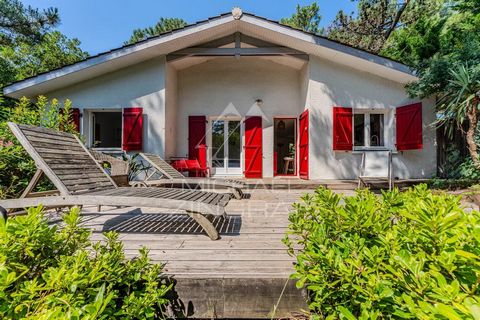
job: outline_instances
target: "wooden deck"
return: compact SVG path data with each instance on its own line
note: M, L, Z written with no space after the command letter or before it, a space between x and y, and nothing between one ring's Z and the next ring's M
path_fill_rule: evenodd
M210 240L195 223L186 214L162 214L163 211L148 208L140 209L106 207L100 215L93 207L84 209L84 225L93 229L93 240L103 240L102 232L109 230L119 231L128 257L136 256L140 247L145 246L150 249L150 257L156 262L166 263L165 272L177 278L176 290L184 310L184 316L204 318L269 318L274 307L281 298L275 317L285 317L289 314L306 308L304 292L296 289L293 280L288 280L289 275L293 272L293 258L288 255L281 241L288 225L288 215L292 203L299 200L300 196L309 190L246 190L251 199L236 200L232 199L226 208L228 219L216 221L222 239L215 241Z

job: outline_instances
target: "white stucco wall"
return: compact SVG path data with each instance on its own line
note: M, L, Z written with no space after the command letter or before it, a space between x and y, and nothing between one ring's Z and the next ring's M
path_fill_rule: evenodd
M273 174L273 116L296 117L307 107L310 111L310 149L309 166L311 179L354 179L358 175L362 153L354 152L334 152L332 146L332 106L386 109L386 137L387 147L394 148L395 140L395 107L417 101L408 98L402 85L392 81L311 56L309 63L299 70L260 58L219 58L178 71L168 64L163 56L46 94L50 98L71 99L74 106L83 109L82 127L89 143L90 124L87 109L118 109L129 107L142 107L144 111L144 151L156 153L166 157L188 155L188 115L218 116L225 115L235 115L243 118L248 115L263 115L263 175L270 178ZM436 169L436 146L434 129L429 124L434 120L433 101L423 101L423 149L394 154L394 176L401 178L421 178L434 176ZM255 102L256 98L264 101L259 109Z
M333 147L333 110L333 106L353 107L357 110L363 108L388 109L385 118L386 147L393 149L395 144L395 107L418 101L410 99L406 94L403 85L394 82L384 78L377 77L371 74L358 71L311 56L308 71L309 79L306 102L310 112L310 149L309 166L311 179L353 179L358 176L361 160L361 152L334 152ZM424 178L433 176L436 171L436 151L435 130L430 125L435 118L433 100L425 100L423 104L423 149L407 151L393 155L394 177L403 178Z
M178 73L178 101L176 145L177 149L177 156L186 156L188 152L188 116L195 115L215 116L232 115L243 117L250 115L263 115L263 177L273 177L273 116L288 116L297 117L303 109L300 94L300 72L295 69L263 59L243 57L239 59L231 58L223 58L217 59L193 66ZM255 102L256 98L264 101L259 109Z
M81 120L82 124L82 131L89 144L91 140L90 133L89 113L84 110L119 109L130 107L143 107L144 120L143 151L157 153L163 156L165 152L165 87L166 83L165 70L165 57L163 56L139 64L97 77L57 91L47 93L48 98L71 99L74 107L80 108L83 115Z
M178 107L177 103L178 99L177 80L177 76L178 72L170 64L166 64L166 82L165 99L166 103L165 114L165 157L170 158L177 155L177 145L175 142L175 138L178 131L177 128L176 123Z

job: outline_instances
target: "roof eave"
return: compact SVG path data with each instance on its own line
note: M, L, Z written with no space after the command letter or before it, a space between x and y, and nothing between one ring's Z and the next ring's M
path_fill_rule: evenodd
M14 97L18 98L30 88L36 87L51 81L86 70L95 68L105 63L132 55L146 49L158 46L207 29L216 27L237 20L230 14L224 14L154 37L91 57L76 63L29 78L17 82L4 87L3 91L6 96ZM327 50L361 59L378 66L384 69L383 72L391 72L395 77L397 82L404 83L417 80L418 79L412 69L405 65L387 58L327 39L327 38L282 25L277 22L253 15L254 14L244 13L240 20L241 21L265 28Z

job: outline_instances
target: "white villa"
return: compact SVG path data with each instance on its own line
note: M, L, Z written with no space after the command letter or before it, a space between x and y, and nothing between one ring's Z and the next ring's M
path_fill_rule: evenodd
M88 146L110 151L123 150L134 152L142 151L157 154L167 159L186 157L198 160L201 165L209 167L213 176L234 176L250 178L265 178L283 175L296 176L303 179L353 179L358 176L363 152L391 150L393 154L394 177L404 179L432 177L436 171L436 133L431 124L435 116L433 100L420 100L408 98L403 85L417 79L411 70L403 64L256 16L235 8L231 12L129 45L90 57L82 61L14 83L4 88L5 95L16 98L24 96L32 98L42 94L52 98L72 100L80 132L84 135Z

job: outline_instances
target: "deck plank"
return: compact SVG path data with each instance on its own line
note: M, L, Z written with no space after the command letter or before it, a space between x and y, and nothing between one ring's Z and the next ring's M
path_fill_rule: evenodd
M120 232L119 239L123 242L126 258L138 257L138 250L144 247L149 248L149 256L152 262L165 264L164 270L165 274L174 276L177 280L176 289L180 297L192 302L195 307L195 317L206 318L213 317L209 308L211 301L215 301L219 317L247 318L256 317L269 317L270 308L276 303L280 295L284 295L285 304L280 306L278 315L287 317L289 312L307 308L304 302L304 293L296 289L294 280L287 280L294 271L294 258L288 254L285 246L282 242L289 224L288 215L292 208L292 203L298 201L307 190L248 190L252 198L239 200L232 199L226 207L227 219L215 218L214 223L222 238L216 241L211 241L198 226L188 221L189 217L180 210L171 210L148 208L121 208L105 206L99 214L94 206L83 207L82 224L93 231L91 237L93 241L105 242L103 232L109 228L130 231ZM143 190L145 197L150 197L160 193L164 195L182 197L183 190L173 189L152 189L148 188ZM227 194L215 195L209 194L207 198L199 195L197 199L207 202L223 201ZM128 194L137 192L123 188L120 192ZM112 192L106 189L102 194L108 195ZM205 296L205 290L213 292ZM289 287L283 292L286 282ZM195 290L202 286L202 291Z
M84 224L93 230L92 241L104 241L102 233L107 226L113 226L111 230L131 230L131 232L120 232L119 238L123 241L127 258L137 256L139 248L146 247L150 250L150 258L156 262L166 262L170 273L184 276L195 275L212 275L220 277L236 274L246 277L258 277L259 273L282 278L293 271L293 258L288 254L282 241L288 226L288 214L292 209L292 203L299 200L305 190L296 190L289 192L284 192L265 190L254 190L251 199L231 200L226 209L227 214L232 220L216 220L217 227L220 231L221 239L213 242L194 224L188 226L187 233L174 234L179 229L178 224L187 219L183 213L173 214L162 209L140 208L141 209L106 207L102 213L96 213L94 208L84 208ZM182 190L146 188L143 196L150 197L159 194L182 197ZM220 201L224 195L209 195L205 198L200 194L195 194L193 199L208 201ZM173 230L172 234L160 231L169 229ZM125 188L122 192L136 192ZM107 195L110 191L104 191Z

